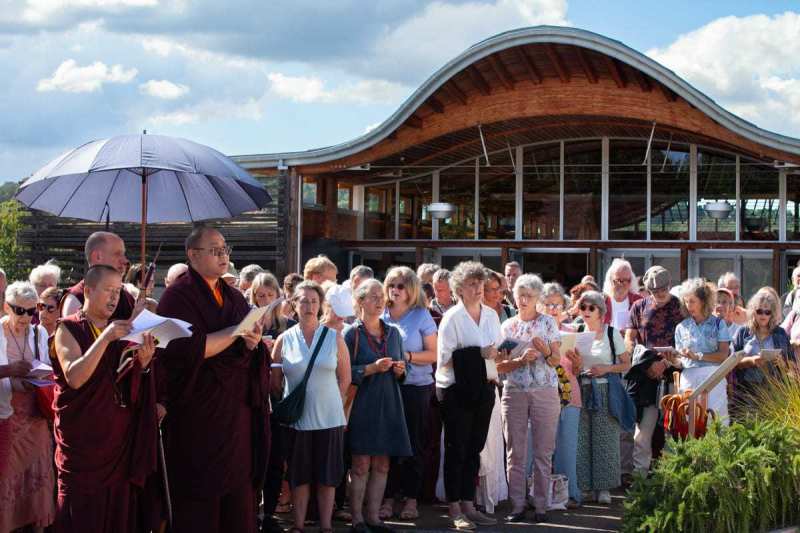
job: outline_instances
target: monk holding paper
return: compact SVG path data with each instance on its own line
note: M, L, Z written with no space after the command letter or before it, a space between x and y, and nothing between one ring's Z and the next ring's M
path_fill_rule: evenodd
M173 532L252 532L255 528L255 489L261 487L268 451L268 366L259 324L238 336L233 334L250 309L241 293L220 279L228 270L230 249L219 231L208 227L199 227L192 231L185 244L189 265L188 272L173 282L163 294L158 307L158 315L180 319L192 324L192 337L172 340L160 358L168 374L167 454L173 506Z
M157 448L157 426L155 380L150 365L155 349L152 337L146 334L142 345L131 351L130 344L120 340L131 330L130 320L111 320L122 290L122 276L115 268L103 264L89 267L85 278L83 307L80 311L61 320L55 332L51 353L56 383L55 396L55 436L57 445L55 459L58 472L58 495L55 532L136 532L146 528L143 517L149 506L142 490L146 478L156 470ZM120 362L129 356L134 359L119 372Z

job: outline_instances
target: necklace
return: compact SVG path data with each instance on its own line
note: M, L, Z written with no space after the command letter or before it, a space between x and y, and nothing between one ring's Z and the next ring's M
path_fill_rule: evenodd
M377 354L379 358L386 357L387 345L385 341L385 331L383 323L381 321L381 332L380 336L376 338L367 330L366 326L362 324L363 329L366 335L367 341L372 351Z
M22 360L25 361L25 356L27 348L27 326L22 335L23 339L23 343L21 348L16 336L9 325L9 330L10 336L14 342L17 348L21 355Z

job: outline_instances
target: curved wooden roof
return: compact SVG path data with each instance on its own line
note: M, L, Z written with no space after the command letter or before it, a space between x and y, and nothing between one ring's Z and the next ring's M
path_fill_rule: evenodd
M411 168L439 167L483 153L477 128L480 124L489 150L554 139L608 136L648 138L654 122L657 137L727 148L768 161L777 160L800 164L800 140L764 130L728 112L670 70L619 42L582 29L541 26L504 32L472 46L432 75L385 121L371 132L339 145L299 152L235 156L238 163L256 173L286 165L306 174L335 174L347 180L360 181L398 167ZM347 170L361 165L363 170Z

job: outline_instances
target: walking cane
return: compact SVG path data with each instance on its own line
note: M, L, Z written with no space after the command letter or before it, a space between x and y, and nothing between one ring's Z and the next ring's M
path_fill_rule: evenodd
M163 474L163 486L167 508L167 521L170 527L172 526L172 508L169 485L166 463L162 432L159 426L158 450L160 462Z

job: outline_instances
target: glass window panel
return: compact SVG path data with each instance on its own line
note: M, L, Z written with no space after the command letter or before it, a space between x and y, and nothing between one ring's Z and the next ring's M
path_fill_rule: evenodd
M484 159L480 159L479 176L479 219L480 223L478 235L480 239L515 239L515 212L516 180L514 167L510 153L506 150L490 154L491 166L484 166Z
M742 240L777 240L779 228L779 172L774 167L753 161L740 159L740 196L742 204L740 228Z
M652 262L652 266L661 266L669 272L673 286L679 284L681 280L680 263L680 257L676 256L653 256ZM640 272L640 276L644 274L644 272Z
M337 207L340 209L344 209L348 210L352 208L352 188L349 186L343 186L341 184L337 186Z
M523 272L535 273L546 281L555 281L561 284L568 290L580 282L581 278L589 272L588 253L560 252L556 253L526 252L517 256L522 259Z
M467 261L473 261L474 257L471 255L443 255L441 258L441 266L444 268L452 271L459 263Z
M786 226L787 240L800 240L800 175L796 174L789 174L786 179L787 183Z
M400 239L432 239L431 219L427 212L427 207L432 201L432 176L427 176L422 178L400 182Z
M415 270L416 269L415 260L416 256L414 251L381 252L365 251L361 255L359 263L354 261L354 264L363 264L372 268L377 279L383 279L386 273L391 267L398 266L407 266Z
M706 151L698 152L697 213L697 240L735 240L736 202L736 178L735 159L731 156ZM718 217L712 216L709 206L721 205L724 201L731 209L726 213L717 211Z
M560 143L550 145L525 148L523 156L523 199L522 203L523 211L523 239L535 239L554 240L559 239L560 211Z
M609 159L609 238L613 240L624 240L629 239L642 240L646 239L647 178L647 166L642 164L645 159L647 143L643 141L636 141L612 140L610 144Z
M746 303L756 291L763 287L772 285L772 257L766 257L762 258L742 257L741 293Z
M315 178L303 178L302 196L304 204L313 205L318 204L318 184Z
M365 212L364 235L366 239L394 239L395 222L395 183L382 185L365 187Z
M698 257L698 276L706 279L711 282L716 283L723 274L729 272L735 272L735 260L731 257L716 257L710 256L702 257ZM672 278L674 284L676 278Z
M564 225L564 239L595 240L600 239L601 213L601 198L602 162L601 141L591 141L565 143L565 212L571 216L565 216Z
M688 146L669 143L654 142L651 149L651 240L689 240L689 219L690 155Z
M453 204L456 208L454 213L450 218L439 220L439 239L472 239L475 235L475 161L469 161L440 171L440 186L439 201Z
M498 255L480 255L479 260L485 267L498 272L503 273L503 267L501 263L501 257Z

